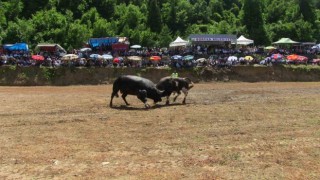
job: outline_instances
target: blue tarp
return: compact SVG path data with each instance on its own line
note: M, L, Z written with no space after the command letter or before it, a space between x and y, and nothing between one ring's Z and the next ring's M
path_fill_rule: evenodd
M28 51L29 49L28 50L28 45L25 43L18 43L14 44L8 44L3 46L4 50L15 51Z
M89 41L89 45L94 48L96 47L105 46L109 46L115 43L118 43L119 42L119 38L115 37L108 37L106 38L90 38Z

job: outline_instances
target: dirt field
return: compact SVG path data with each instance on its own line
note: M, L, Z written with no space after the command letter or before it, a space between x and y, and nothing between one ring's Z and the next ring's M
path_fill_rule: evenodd
M128 100L131 106L125 107L121 98L114 98L115 109L108 108L112 85L53 87L0 87L0 161L0 179L147 179L304 179L320 179L320 83L209 83L207 84L196 84L189 94L186 105L181 105L182 97L178 97L178 102L168 106L164 106L164 101L146 111L143 105L136 97L128 96Z

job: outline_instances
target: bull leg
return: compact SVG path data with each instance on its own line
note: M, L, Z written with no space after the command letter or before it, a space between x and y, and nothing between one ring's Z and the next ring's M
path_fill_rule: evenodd
M166 105L169 105L170 101L169 103L169 97L171 96L167 96Z
M166 105L169 105L170 104L169 100L171 95L171 93L167 95Z
M143 102L146 108L150 108L150 106L147 102L147 94L146 90L139 90L137 96L137 98Z
M186 98L188 94L188 89L184 88L182 88L182 92L184 93L184 98L182 103L185 104L186 104Z
M114 91L113 90L111 97L110 103L109 106L112 107L113 106L113 102L112 104L114 96L118 97L118 93Z
M114 95L112 93L110 102L109 106L112 107L113 105L112 100L113 102Z
M145 104L145 108L150 108L150 106L145 100L144 106Z
M176 96L174 97L173 101L175 102L177 98L181 93L182 92L178 91Z
M128 94L124 93L122 94L122 98L128 107L130 104L127 102L126 97L127 95Z

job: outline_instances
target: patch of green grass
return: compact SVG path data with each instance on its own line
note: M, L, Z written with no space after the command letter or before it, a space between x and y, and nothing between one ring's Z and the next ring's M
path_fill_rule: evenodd
M25 72L22 72L18 74L17 78L20 79L27 79L27 76Z

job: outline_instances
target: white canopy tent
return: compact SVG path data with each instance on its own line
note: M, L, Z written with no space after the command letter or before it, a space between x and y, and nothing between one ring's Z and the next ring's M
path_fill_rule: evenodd
M320 49L320 44L318 44L313 46L312 45L312 49Z
M169 46L172 47L186 46L189 42L184 40L178 36L176 40L172 42L171 42Z
M237 40L237 44L240 45L247 45L252 44L255 42L253 40L245 38L242 34Z

